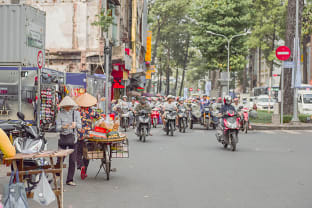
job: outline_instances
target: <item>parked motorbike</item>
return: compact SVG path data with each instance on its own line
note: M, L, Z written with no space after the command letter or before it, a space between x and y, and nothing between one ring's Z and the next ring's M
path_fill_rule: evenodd
M178 119L179 131L185 133L185 131L187 127L187 113L186 108L184 108L180 107L178 110Z
M191 109L189 117L190 121L189 120L190 125L190 129L193 129L193 125L196 124L200 124L201 122L201 115L200 106L198 104L192 103L191 105Z
M122 107L121 110L121 114L120 127L124 129L126 133L127 129L128 127L129 129L130 117L130 113L129 108L125 107Z
M236 150L236 146L238 142L239 124L239 118L236 113L237 112L230 110L232 111L228 111L224 114L222 119L223 119L224 126L222 127L223 133L221 137L218 137L218 141L223 144L224 148L227 148L229 144L231 147L232 151L235 151Z
M137 134L139 137L140 141L146 142L146 138L149 134L150 130L150 118L149 114L146 110L142 110L138 113L137 120L138 124L137 128Z
M47 141L43 132L39 130L37 126L33 126L25 121L25 117L23 113L19 112L18 111L17 116L20 119L17 121L11 121L11 120L0 122L0 126L9 136L13 141L13 145L16 149L16 153L34 153L43 151L47 149ZM49 163L46 159L42 158L23 160L23 165L25 168L30 167L38 167L38 169L44 166L49 165ZM26 191L30 191L33 190L39 181L39 175L35 175L29 176L25 175L24 178L27 182Z
M166 134L169 135L169 132L172 137L174 134L176 122L177 112L175 111L167 111L165 119L166 123Z
M242 108L241 111L240 126L241 131L245 132L246 134L248 133L249 123L249 109L247 108Z
M152 124L154 128L156 128L159 120L160 112L160 108L155 107L155 108L152 109L151 118Z

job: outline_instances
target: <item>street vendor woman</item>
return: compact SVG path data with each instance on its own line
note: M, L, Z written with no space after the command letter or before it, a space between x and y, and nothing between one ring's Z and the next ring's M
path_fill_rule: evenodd
M86 93L76 98L76 102L80 108L80 113L82 124L82 128L78 130L79 137L77 151L77 168L81 170L81 179L84 180L87 176L87 169L89 164L89 160L85 158L83 158L84 137L88 135L88 132L92 130L92 123L93 123L95 119L99 119L100 117L100 112L97 112L95 108L93 108L97 103L97 99L93 96L87 93Z
M77 147L77 130L81 128L81 120L79 112L73 108L79 107L72 98L66 95L59 105L61 109L57 116L56 123L56 128L60 133L60 138L58 142L58 147L61 149L74 149L74 151L69 157L69 161L68 172L66 182L66 184L72 186L76 186L73 179L75 172L76 154L77 150L76 145ZM60 164L60 161L57 163Z

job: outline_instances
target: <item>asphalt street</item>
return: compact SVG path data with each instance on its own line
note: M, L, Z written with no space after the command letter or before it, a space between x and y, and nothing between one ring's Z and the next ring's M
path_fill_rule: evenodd
M112 173L110 181L106 181L103 172L96 179L94 177L99 167L99 161L92 161L88 173L88 178L83 181L78 177L80 172L76 172L77 187L65 186L65 207L76 208L99 208L105 207L128 208L187 208L191 207L200 208L226 208L230 207L237 208L300 208L312 208L311 196L312 190L312 170L311 163L312 131L263 131L251 132L246 135L240 133L237 153L226 150L216 141L215 132L201 129L199 125L193 130L189 130L184 134L176 132L174 136L166 136L160 127L152 130L153 136L147 138L146 144L139 142L132 129L128 134L130 145L130 159L113 159L112 166L118 170ZM49 137L49 149L56 149L57 136L52 133ZM30 202L31 207L40 207L33 202ZM57 207L55 203L48 207ZM3 177L0 182L4 182Z

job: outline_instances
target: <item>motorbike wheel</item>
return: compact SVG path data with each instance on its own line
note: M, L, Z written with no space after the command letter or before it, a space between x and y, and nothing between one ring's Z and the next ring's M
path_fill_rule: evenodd
M244 125L244 131L247 135L248 131L248 122L245 122Z
M213 129L216 130L217 126L216 124L213 124Z
M171 123L170 121L170 133L172 137L174 134L174 127L175 129L174 124L176 123L172 121Z
M182 125L183 133L185 133L186 127L186 120L183 119L182 121Z
M182 124L183 122L181 118L179 118L178 124L179 128L179 132L182 132L182 127L183 129Z
M146 128L143 128L142 133L142 141L145 142L146 142L147 130Z
M228 144L225 144L223 145L225 149L228 147Z
M166 128L166 135L169 135L170 128L169 121L167 121Z
M157 119L155 117L153 120L153 127L156 128L157 126Z
M237 139L235 138L238 136L234 135L230 135L232 151L236 151L236 143Z
M191 119L190 124L190 129L193 129L193 121Z

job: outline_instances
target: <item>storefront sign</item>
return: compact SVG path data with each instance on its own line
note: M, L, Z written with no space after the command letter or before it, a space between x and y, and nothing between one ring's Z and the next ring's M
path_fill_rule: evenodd
M152 31L148 31L147 34L147 41L146 48L145 61L151 61L151 56L152 40Z
M43 49L43 30L39 25L32 23L31 22L28 31L27 38L27 42L28 46L40 49Z

